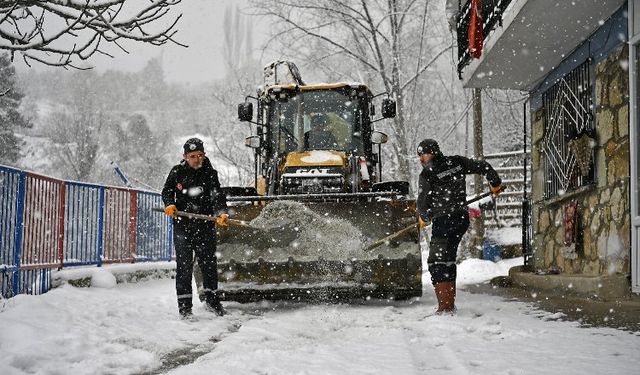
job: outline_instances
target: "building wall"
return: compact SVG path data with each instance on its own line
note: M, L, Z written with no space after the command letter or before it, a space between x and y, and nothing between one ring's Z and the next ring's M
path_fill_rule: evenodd
M532 163L533 235L534 265L536 269L574 274L595 275L628 274L630 269L630 218L629 111L628 46L624 43L595 65L595 124L597 133L595 151L596 184L579 188L548 200L544 200L544 176L542 148L542 140L544 132L544 109L538 109L532 115ZM574 200L578 201L578 237L575 252L567 252L564 246L563 205Z

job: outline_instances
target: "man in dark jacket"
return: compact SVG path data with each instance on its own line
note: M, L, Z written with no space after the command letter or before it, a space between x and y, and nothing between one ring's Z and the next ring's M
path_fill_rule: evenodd
M417 202L420 226L424 227L428 221L432 222L432 235L429 249L428 266L438 301L438 308L436 313L454 313L455 307L456 259L458 246L463 236L470 224L466 202L466 183L465 174L480 174L486 177L491 187L491 191L497 196L501 191L501 179L491 165L482 160L475 160L460 156L445 156L441 153L438 143L432 139L424 139L418 146L417 150L423 169L419 178L419 192Z
M199 138L190 138L184 145L183 160L170 171L162 191L162 198L165 205L165 213L173 218L173 237L177 263L176 278L176 287L179 312L184 319L192 316L192 272L195 252L202 273L205 301L208 309L221 316L225 313L217 294L218 282L216 248L216 224L226 226L228 220L226 198L221 189L217 172L205 155L203 143ZM176 216L176 211L217 216L216 222Z

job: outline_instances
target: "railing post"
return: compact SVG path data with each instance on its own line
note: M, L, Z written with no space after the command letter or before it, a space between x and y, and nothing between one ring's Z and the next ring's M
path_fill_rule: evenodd
M16 269L13 276L13 281L12 290L14 296L20 293L20 288L21 259L22 251L22 242L24 222L24 207L26 180L26 175L24 171L20 171L18 182L17 200L16 221L14 247L15 245L14 258L14 262Z
M136 263L136 254L137 244L136 240L137 228L137 191L133 190L130 190L130 203L129 226L130 250L130 254L132 258L132 263Z
M66 182L62 182L60 185L60 202L58 214L58 244L57 242L58 249L58 256L60 264L59 269L62 269L64 265L63 263L64 259L64 238L66 213Z
M103 252L103 245L104 241L103 237L104 231L104 215L105 193L105 187L101 186L99 189L99 204L98 209L99 207L98 218L98 253L97 266L100 267L102 266Z

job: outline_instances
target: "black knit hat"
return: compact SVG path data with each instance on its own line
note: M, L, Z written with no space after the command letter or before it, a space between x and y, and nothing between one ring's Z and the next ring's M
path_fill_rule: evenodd
M429 154L437 155L441 154L441 152L438 144L436 140L430 139L424 139L424 140L420 142L417 148L417 153L418 155Z
M189 138L185 143L183 147L184 151L184 155L190 152L199 151L204 152L204 146L202 141L198 138Z

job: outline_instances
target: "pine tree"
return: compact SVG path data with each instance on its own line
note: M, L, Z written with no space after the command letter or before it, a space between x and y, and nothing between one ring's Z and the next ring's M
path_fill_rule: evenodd
M25 119L19 111L20 104L24 95L16 85L16 80L15 69L11 63L8 54L1 54L0 57L0 163L5 164L15 164L19 156L19 147L20 143L15 134L16 127L30 127L29 121Z

